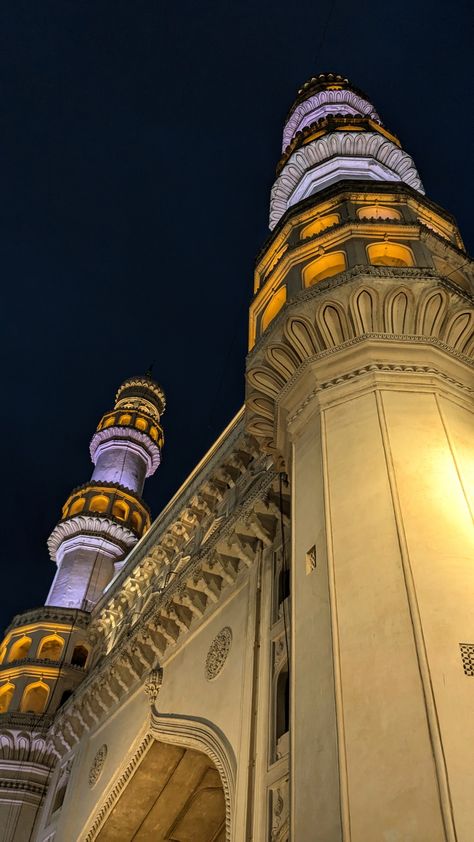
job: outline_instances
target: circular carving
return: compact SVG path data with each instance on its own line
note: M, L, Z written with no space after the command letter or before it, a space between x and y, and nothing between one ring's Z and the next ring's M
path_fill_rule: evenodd
M224 627L216 636L210 646L207 655L205 665L205 674L208 681L212 680L216 678L222 669L228 655L232 641L232 632L230 627Z
M107 754L107 745L103 744L97 751L89 771L89 786L92 787L98 780L102 772L105 761Z

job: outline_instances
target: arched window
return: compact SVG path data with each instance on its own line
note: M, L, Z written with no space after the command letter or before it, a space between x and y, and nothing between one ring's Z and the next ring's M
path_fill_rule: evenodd
M137 417L135 421L135 427L140 430L145 431L147 430L148 424L145 419L141 418L142 417Z
M126 413L127 414L120 415L118 424L122 425L128 425L130 424L132 419L130 414Z
M128 517L129 512L129 508L127 504L120 500L113 503L112 514L120 520L125 521Z
M152 426L151 425L149 432L149 433L152 438L152 439L156 441L158 438L158 432L156 427Z
M372 244L367 246L367 251L369 260L372 265L380 265L400 267L408 267L414 265L413 255L408 248L399 244L388 242L381 242Z
M131 518L131 522L132 530L133 528L136 532L140 532L142 527L142 520L141 515L137 512L135 510L132 514Z
M23 635L13 643L10 649L8 660L10 662L21 659L26 658L29 652L31 645L31 638Z
M70 505L68 516L71 516L80 512L84 509L85 503L86 502L84 497L79 497Z
M77 644L74 648L71 659L71 664L76 666L83 667L86 665L87 660L89 653L88 648L82 644Z
M340 219L339 215L337 213L333 213L318 218L310 223L302 229L300 237L304 239L318 234L330 227L339 223Z
M9 682L0 687L0 713L5 713L8 711L15 689L15 685Z
M115 423L115 416L111 416L105 419L103 426L105 428L107 428L111 426Z
M261 321L261 331L263 332L280 311L286 302L287 296L286 287L282 287L274 293L269 303L263 313Z
M25 689L21 702L20 708L21 712L25 712L39 714L44 712L47 702L49 694L49 687L43 681L40 681L29 684Z
M357 215L359 219L380 219L401 220L401 213L397 210L393 208L384 206L373 205L369 206L365 206L357 210Z
M330 252L318 258L305 267L303 271L303 281L305 287L309 287L327 278L338 274L346 270L347 264L345 252L340 251L338 252Z
M64 645L64 639L57 635L51 635L42 639L38 650L38 657L56 661L60 658Z
M289 676L287 666L283 667L278 676L276 691L276 740L278 741L289 729Z
M101 513L105 512L108 508L109 504L109 498L104 495L95 495L91 500L89 506L89 511L95 511Z

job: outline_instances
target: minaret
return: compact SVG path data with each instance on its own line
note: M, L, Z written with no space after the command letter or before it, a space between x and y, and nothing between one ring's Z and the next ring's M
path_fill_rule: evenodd
M473 268L453 217L426 197L416 167L394 134L383 125L369 98L341 75L321 73L301 87L284 127L282 156L270 198L270 237L256 261L254 297L250 309L250 350L247 367L247 427L291 477L292 502L291 646L290 671L291 840L378 842L382 840L465 842L474 838L472 818L474 719L473 715L474 613L474 484L474 345Z
M160 418L165 409L165 397L161 388L148 376L130 378L121 385L117 393L114 409L103 416L91 441L90 452L95 467L90 482L73 490L63 507L61 519L53 531L48 541L51 557L59 566L46 602L51 605L91 610L121 565L126 554L150 526L149 511L141 496L146 478L154 473L159 465L163 438Z

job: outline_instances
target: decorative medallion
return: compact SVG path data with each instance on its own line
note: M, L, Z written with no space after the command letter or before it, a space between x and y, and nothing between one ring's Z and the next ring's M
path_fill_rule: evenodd
M205 673L207 680L211 681L216 678L222 669L228 655L232 641L232 632L230 627L224 627L216 636L210 645L206 659L205 666Z
M107 745L103 744L97 751L92 764L89 771L89 786L91 787L95 785L101 775L107 754Z

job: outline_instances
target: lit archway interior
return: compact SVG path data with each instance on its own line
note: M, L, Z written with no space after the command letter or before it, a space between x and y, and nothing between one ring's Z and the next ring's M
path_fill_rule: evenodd
M205 754L191 749L154 742L112 811L97 837L98 842L226 842L225 819L225 799L220 775L211 760Z

